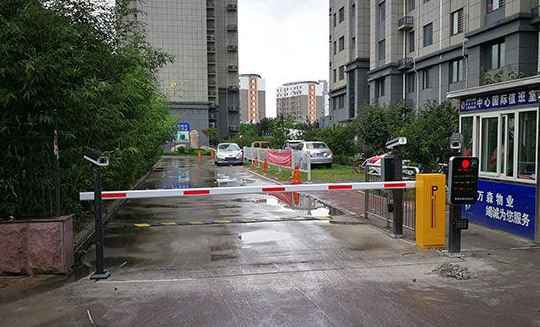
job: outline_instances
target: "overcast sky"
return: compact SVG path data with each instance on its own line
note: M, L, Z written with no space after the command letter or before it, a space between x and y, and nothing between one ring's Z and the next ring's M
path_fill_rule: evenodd
M276 88L283 83L304 80L311 80L328 79L328 0L238 0L239 48L239 73L257 73L266 80L266 115L273 118L276 113Z

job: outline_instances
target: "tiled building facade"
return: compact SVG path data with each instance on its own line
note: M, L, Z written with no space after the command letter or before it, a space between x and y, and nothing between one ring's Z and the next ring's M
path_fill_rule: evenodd
M174 61L160 70L159 79L163 91L169 100L171 113L178 117L179 122L190 123L190 129L200 131L205 128L212 127L217 128L221 137L228 137L238 132L240 116L239 109L238 64L237 0L187 0L183 1L165 0L148 0L135 3L141 12L136 18L146 25L148 42L156 48L161 49L174 56ZM208 143L201 132L202 144Z
M265 81L259 74L240 74L240 122L255 123L266 117L266 98Z
M278 115L287 115L293 118L295 122L315 123L322 116L324 109L324 99L323 95L324 89L324 85L323 81L302 81L283 84L282 86L278 87L276 94L276 109Z

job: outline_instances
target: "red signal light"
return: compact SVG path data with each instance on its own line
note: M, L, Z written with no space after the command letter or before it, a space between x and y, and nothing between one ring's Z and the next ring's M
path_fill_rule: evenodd
M466 169L470 167L470 161L468 160L463 160L461 164L462 168Z

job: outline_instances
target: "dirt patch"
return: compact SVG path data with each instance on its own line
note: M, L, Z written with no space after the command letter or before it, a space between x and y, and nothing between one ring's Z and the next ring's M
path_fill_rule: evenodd
M474 277L472 273L468 269L457 264L451 263L445 263L437 267L431 272L441 276L439 277L453 278L460 280L466 280L470 279Z

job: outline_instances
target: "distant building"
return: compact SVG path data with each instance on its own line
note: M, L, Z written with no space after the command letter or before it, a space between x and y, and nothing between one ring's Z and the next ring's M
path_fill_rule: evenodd
M174 61L159 70L158 77L163 93L168 97L171 114L181 117L179 122L190 124L190 129L200 131L205 128L213 127L218 129L220 137L234 136L239 130L240 115L239 110L238 64L238 35L237 0L186 0L182 1L162 0L133 1L134 6L143 13L133 17L145 25L147 33L147 40L154 48L161 49L174 56ZM207 144L206 137L200 132L202 144Z
M292 117L297 122L315 123L323 114L324 106L324 100L323 95L324 85L323 81L302 81L298 82L287 83L277 88L276 98L276 109L278 115L287 115Z
M266 117L266 101L265 80L260 75L256 74L239 74L240 82L240 122L256 123Z

